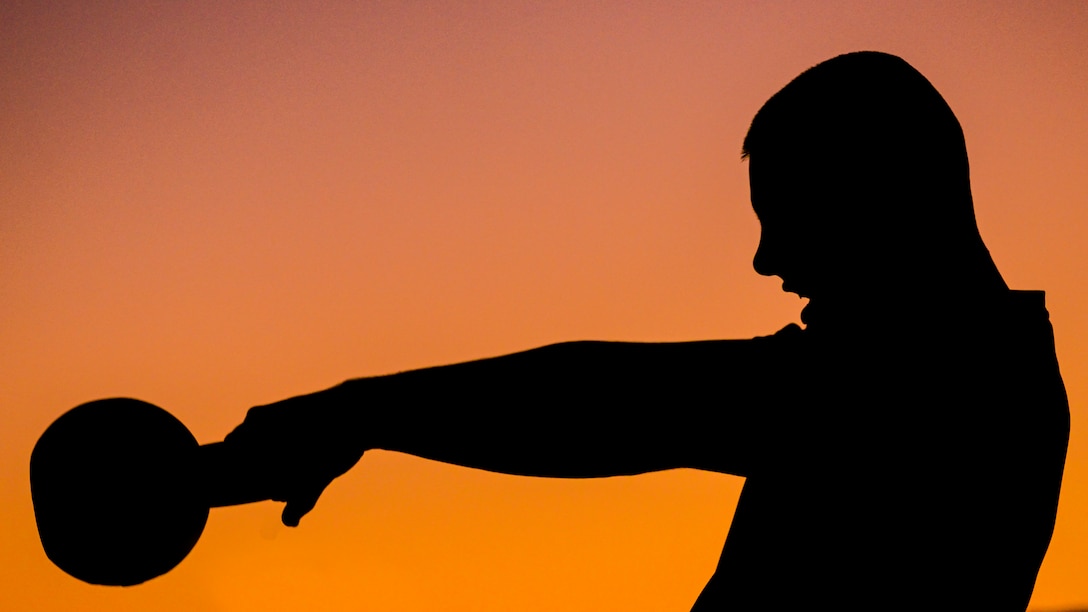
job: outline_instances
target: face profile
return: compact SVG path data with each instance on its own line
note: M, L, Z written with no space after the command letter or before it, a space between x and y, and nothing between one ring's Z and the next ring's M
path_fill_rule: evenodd
M818 273L832 268L826 260L826 255L821 249L825 247L818 239L819 233L804 214L804 206L797 203L804 195L790 189L791 177L776 173L771 161L749 159L749 168L752 206L760 222L760 239L752 265L759 275L781 277L783 291L796 294L803 298L810 298L824 288Z

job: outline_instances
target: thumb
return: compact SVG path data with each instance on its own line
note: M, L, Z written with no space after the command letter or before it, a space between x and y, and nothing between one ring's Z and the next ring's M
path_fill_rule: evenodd
M302 517L311 511L316 504L324 488L297 496L287 501L282 513L281 518L284 525L290 527L297 527Z

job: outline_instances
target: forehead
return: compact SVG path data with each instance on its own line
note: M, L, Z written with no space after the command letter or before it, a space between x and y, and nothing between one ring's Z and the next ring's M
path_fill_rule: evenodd
M780 158L768 157L765 153L757 157L753 156L748 159L750 198L757 216L762 219L769 217L795 212L800 199L804 198L804 187L808 182L796 164Z

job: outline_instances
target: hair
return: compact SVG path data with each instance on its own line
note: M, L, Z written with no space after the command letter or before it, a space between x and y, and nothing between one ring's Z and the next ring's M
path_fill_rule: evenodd
M925 168L925 174L939 180L946 186L956 185L969 197L969 168L963 131L950 107L930 82L903 59L886 53L863 51L838 56L806 70L769 99L756 114L743 142L742 159L776 149L788 149L813 154L812 161L823 159L857 165L884 175Z

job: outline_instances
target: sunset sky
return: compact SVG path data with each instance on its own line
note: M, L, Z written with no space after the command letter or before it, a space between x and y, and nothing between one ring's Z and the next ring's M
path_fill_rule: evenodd
M1088 2L643 2L165 2L0 2L0 437L0 607L13 610L520 610L688 610L715 566L743 480L732 476L685 470L613 479L568 481L499 475L376 451L334 484L297 530L280 526L277 503L214 510L199 545L177 569L142 586L123 589L84 585L52 566L38 542L28 484L29 453L41 432L65 410L91 399L126 395L161 405L182 420L202 443L221 440L252 406L331 386L346 379L507 353L557 341L584 339L665 341L762 336L798 320L803 302L750 269L760 227L751 209L739 145L760 104L803 70L840 53L868 49L898 54L928 76L965 128L979 228L1010 287L1045 290L1072 412L1072 433L1055 535L1036 585L1033 611L1088 605Z

